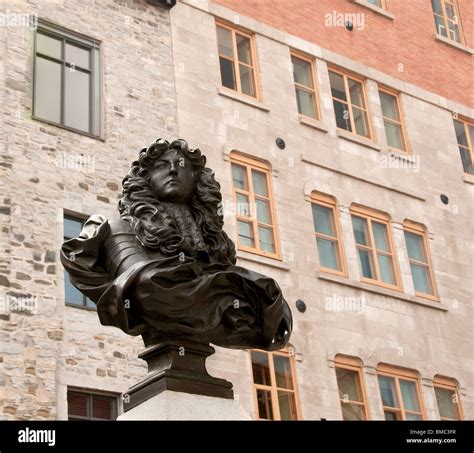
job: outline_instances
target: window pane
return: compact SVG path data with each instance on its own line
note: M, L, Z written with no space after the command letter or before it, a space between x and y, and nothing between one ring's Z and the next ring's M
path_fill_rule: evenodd
M239 64L241 85L242 93L255 97L256 95L255 86L254 82L253 69L249 67Z
M271 253L275 253L275 248L273 234L273 230L269 228L259 226L258 228L259 240L261 250Z
M465 126L462 122L454 120L455 121L453 121L457 138L458 144L464 146L464 147L468 147L468 143L466 135Z
M455 13L454 6L448 2L445 2L445 6L446 12L447 17L452 20L455 18Z
M316 238L317 242L318 252L321 266L330 269L339 270L337 255L336 245L335 241L331 241L318 237Z
M435 20L436 27L438 34L439 34L445 37L447 37L447 32L446 27L444 22L443 17L436 15L434 16Z
M392 421L401 420L401 416L399 412L395 412L385 411L384 410L385 420L390 421Z
M248 190L246 168L240 165L239 165L232 163L231 165L232 171L233 183L234 187L240 189L244 190Z
M351 100L352 104L365 109L365 105L363 95L363 88L361 83L352 79L348 78L348 83Z
M90 131L90 74L78 70L66 69L65 74L65 112L64 123L68 126L72 127L76 129L88 132Z
M342 403L342 406L343 420L365 420L366 418L363 406L355 404L346 403Z
M233 57L232 35L231 31L223 27L217 26L217 34L219 54L228 57L232 59Z
M257 217L258 221L264 223L268 224L272 224L270 212L270 206L268 201L263 200L259 199L255 199L257 211Z
M421 412L417 394L416 383L413 381L409 381L400 379L399 381L401 394L402 395L403 405L405 410L417 412Z
M64 272L65 294L65 299L66 303L80 306L84 306L84 297L82 293L72 285L69 275L65 270Z
M469 125L468 127L468 131L470 139L471 144L471 148L474 147L474 126Z
M445 418L458 419L457 411L455 405L455 392L451 390L439 388L435 387L435 391L440 417Z
M257 395L258 411L260 419L272 420L274 419L273 412L271 397L271 392L266 390L256 389Z
M333 209L317 204L312 204L312 210L315 232L321 233L335 238L335 233L333 227Z
M395 382L393 378L386 376L378 376L378 380L382 398L382 402L384 406L393 407L400 407L398 401L395 388Z
M96 309L96 304L88 298L84 298L86 299L86 303L85 305L86 307Z
M405 151L404 141L403 140L402 129L400 125L395 125L395 124L384 121L384 124L387 142L390 147L396 148Z
M378 222L372 221L372 226L375 243L375 247L379 250L387 252L391 252L390 251L389 243L387 235L387 225Z
M449 35L450 39L451 39L459 43L461 43L461 40L458 25L454 22L448 20Z
M97 395L93 395L92 397L93 417L106 420L113 420L114 403L113 399L109 397L101 396Z
M383 116L391 119L398 122L400 121L398 109L397 101L396 97L388 93L381 91L379 91L380 98L382 111Z
M251 50L251 46L250 39L241 35L236 34L236 41L238 57L239 61L252 66Z
M65 45L65 58L66 62L81 67L85 69L90 69L90 50L86 49L67 43Z
M364 245L369 245L368 239L367 226L367 221L360 217L352 216L352 221L355 238L357 244Z
M394 285L396 284L394 271L393 266L392 258L389 256L377 254L378 264L380 272L380 277L383 282Z
M293 389L293 386L291 370L291 363L289 357L286 357L278 355L273 356L274 361L274 365L276 381L276 386L280 388Z
M257 384L266 385L270 386L271 385L269 364L268 359L268 354L263 352L255 351L251 351L252 368L253 374L254 383Z
M381 7L382 7L382 0L367 0L368 2L369 3L370 3L376 6Z
M221 80L223 86L232 89L236 89L234 74L233 62L221 57L219 58L220 62Z
M340 399L346 402L349 401L358 401L362 402L362 397L360 388L359 375L356 371L349 370L341 368L336 368L336 373Z
M308 62L292 56L291 59L292 60L294 77L295 82L305 86L309 88L313 88L311 73L311 64Z
M433 294L431 284L427 266L422 266L410 263L410 267L414 285L416 291L421 292L427 294Z
M299 88L295 88L297 101L298 113L305 115L309 117L316 118L313 93L303 90Z
M251 247L255 247L255 242L254 238L252 225L251 223L238 220L239 242L240 245Z
M331 89L332 96L338 99L345 101L347 101L345 92L344 81L343 77L339 74L329 71L329 74Z
M88 395L80 393L72 392L68 391L67 395L68 411L68 416L74 416L87 417L91 415L88 412Z
M252 170L252 175L253 189L255 193L255 194L260 195L268 198L268 194L266 180L266 174L262 172L256 170Z
M441 0L432 0L432 8L434 13L441 14L442 16L443 12L442 6L441 4Z
M373 269L372 256L370 252L366 250L363 250L359 249L358 252L359 257L359 261L361 268L362 275L367 278L371 278L372 279L374 278Z
M469 174L474 174L474 170L473 166L472 157L471 153L466 149L461 147L459 147L462 162L464 171L465 172Z
M297 413L296 406L295 397L294 393L278 390L278 399L280 412L280 416L281 420L297 420Z
M369 131L367 123L367 117L366 112L362 110L355 107L353 107L354 122L356 131L357 134L365 137L369 137Z
M62 65L40 57L36 57L35 74L35 83L34 88L35 96L34 113L37 117L57 123L61 123L61 79Z
M337 127L351 132L352 130L349 113L347 109L347 105L339 101L333 100L333 104L335 112L336 121Z
M406 418L406 420L422 420L422 419L421 415L413 414L405 414Z
M250 209L248 197L246 195L239 193L237 193L237 215L240 215L249 217L250 215Z
M38 32L36 36L36 50L37 52L57 59L61 59L61 55L62 41Z
M410 259L422 262L426 262L425 255L424 257L423 236L406 231L404 231L408 255L409 259Z
M82 229L83 222L81 221L76 220L67 218L64 218L64 239L68 239L76 237L78 237Z

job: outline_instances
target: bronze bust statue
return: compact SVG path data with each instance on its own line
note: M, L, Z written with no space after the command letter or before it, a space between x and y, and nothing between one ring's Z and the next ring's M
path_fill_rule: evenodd
M109 221L102 216L94 215L86 222L80 236L64 242L61 252L61 260L75 286L95 303L101 324L118 327L129 335L142 335L146 347L154 351L141 354L151 367L152 357L173 349L175 364L180 343L188 350L199 348L197 354L208 356L214 351L208 343L228 348L278 350L287 344L292 328L291 312L278 285L273 279L235 265L236 261L235 246L223 230L223 218L220 187L199 149L191 149L184 140L167 141L160 139L142 150L123 181L123 191L119 204L120 220ZM212 391L191 390L177 386L178 390L229 397L229 391L223 395ZM150 372L170 374L170 367L165 368L150 368ZM162 390L171 386L162 383Z

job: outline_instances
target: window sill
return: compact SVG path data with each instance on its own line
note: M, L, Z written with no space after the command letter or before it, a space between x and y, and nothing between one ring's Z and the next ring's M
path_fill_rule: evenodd
M474 175L468 174L469 173L464 173L463 176L463 181L467 183L474 184Z
M318 130L326 133L329 131L328 130L321 121L305 116L300 114L299 117L299 122L304 125Z
M105 142L105 138L101 136L96 135L83 131L64 125L63 125L46 120L32 115L31 118L35 121L36 121L50 125L56 127L60 129L65 130L82 135L86 136L93 139L99 140Z
M382 151L379 145L374 142L370 140L356 135L351 132L346 131L342 129L338 129L337 132L338 137L347 140L378 151Z
M242 250L237 250L237 259L256 263L266 265L280 269L285 271L289 271L290 269L289 265L283 262L276 258L270 258L259 254L247 252Z
M379 286L366 283L353 281L339 276L317 272L318 279L324 280L335 283L386 296L428 307L446 312L448 311L445 305L440 302L433 301L404 293L399 291L393 290Z
M219 95L223 96L242 103L256 108L269 113L270 109L256 99L239 93L235 91L224 89L226 88L220 88L218 92Z
M354 0L354 4L355 3L371 10L391 20L394 20L395 16L391 13L384 9L370 3L364 0Z
M457 49L467 53L471 55L474 55L474 49L472 49L445 37L439 34L435 34L435 39Z
M97 311L96 307L90 307L78 305L66 302L65 305L67 307L75 308L84 310L89 311L97 312Z

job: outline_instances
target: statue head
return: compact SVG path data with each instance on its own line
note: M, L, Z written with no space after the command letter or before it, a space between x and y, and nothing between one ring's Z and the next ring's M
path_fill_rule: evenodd
M138 160L133 162L130 171L123 181L122 197L119 202L119 211L122 219L130 221L143 245L153 249L160 249L163 253L172 254L179 248L179 241L174 230L173 222L160 208L161 203L185 203L189 208L206 244L208 245L209 251L225 261L235 262L235 246L223 231L222 198L219 184L215 179L213 171L206 167L206 158L199 149L191 149L185 140L180 139L169 142L163 139L158 139L148 147L141 149Z

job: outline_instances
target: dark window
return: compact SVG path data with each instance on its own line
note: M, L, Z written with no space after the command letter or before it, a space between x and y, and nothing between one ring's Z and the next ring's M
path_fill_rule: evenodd
M72 284L70 280L69 275L66 271L64 271L65 293L65 301L67 305L83 307L91 309L95 309L95 304L88 298L84 295L76 288ZM64 216L64 241L74 238L77 238L81 232L84 221L83 219L75 218L68 216Z
M36 32L35 49L33 112L35 118L96 136L100 135L100 77L99 46L98 42L80 37L74 34L62 31L47 25L41 24Z
M84 391L68 390L67 398L68 402L68 420L89 420L93 421L110 420L115 420L117 417L117 396L101 394L91 393Z

